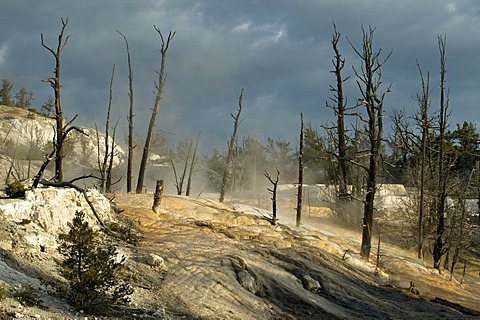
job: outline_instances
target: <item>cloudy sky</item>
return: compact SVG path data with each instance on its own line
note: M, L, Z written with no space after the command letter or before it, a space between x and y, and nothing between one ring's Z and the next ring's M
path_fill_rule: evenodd
M416 60L431 74L432 109L437 107L439 63L437 35L447 35L447 85L450 90L451 124L470 120L480 126L480 1L474 0L451 1L439 0L220 0L189 1L169 0L61 0L0 0L0 78L13 81L15 92L24 87L34 92L34 104L38 109L52 92L50 87L40 80L52 75L54 64L53 56L40 45L40 36L43 32L46 44L55 48L61 25L60 17L69 17L69 23L65 32L70 37L62 55L63 108L68 118L79 113L77 124L88 125L104 122L112 65L116 64L113 105L122 130L126 127L128 108L128 72L124 39L115 30L121 31L129 39L134 75L135 124L138 134L144 134L154 100L153 90L160 59L160 39L153 26L159 27L166 36L171 29L177 31L167 55L167 80L156 127L167 132L172 145L185 138L194 138L201 129L204 147L225 149L232 127L230 113L235 112L240 90L244 87L243 113L239 136L253 136L263 143L269 137L295 141L298 134L300 112L316 128L333 120L331 110L325 108L325 102L330 98L329 85L333 84L331 38L333 21L342 35L340 49L346 60L345 76L352 75L352 65L358 66L358 60L347 40L360 47L362 25L375 27L374 47L393 54L383 68L383 83L392 85L392 91L385 100L387 114L394 108L412 111L417 107L412 96L419 92L419 79ZM347 83L349 100L352 104L358 96L353 78Z

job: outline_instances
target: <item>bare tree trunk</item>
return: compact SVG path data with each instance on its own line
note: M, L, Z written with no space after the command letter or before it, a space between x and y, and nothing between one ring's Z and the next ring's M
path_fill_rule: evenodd
M175 32L170 31L166 41L165 41L163 36L159 28L154 27L161 39L161 57L160 72L158 72L159 77L158 79L158 83L155 83L156 91L156 95L150 121L144 146L140 165L139 172L136 189L136 193L141 193L144 185L144 179L149 151L152 136L155 123L156 115L157 115L164 86L166 77L165 70L166 54L169 47L170 43L174 36Z
M480 225L480 160L477 160L476 164L476 168L477 182L477 216L477 224Z
M180 184L179 188L180 192L178 195L181 195L183 191L183 187L187 170L188 165L191 152L192 146L193 143L191 142L188 149L187 155L185 160L184 167L182 174L180 178Z
M108 155L109 157L109 162L107 167L106 176L106 192L112 192L112 187L114 183L113 181L112 183L112 178L113 164L115 155L116 137L116 131L118 123L118 120L113 129L112 136L112 142L111 149ZM115 183L119 182L122 178L120 177Z
M361 103L365 106L368 117L366 121L369 146L369 166L364 168L367 172L366 193L364 203L364 213L362 231L361 255L368 261L370 256L372 234L374 207L374 201L377 185L377 176L381 153L383 126L383 104L386 93L390 92L390 86L385 92L380 92L381 80L381 69L386 60L390 57L391 53L382 61L379 57L381 50L374 52L372 47L373 41L374 29L370 27L367 32L362 28L363 33L362 52L360 52L352 46L362 62L361 73L354 69L357 79L357 85L362 96Z
M277 173L276 178L274 179L267 173L269 172L265 172L264 175L270 182L273 186L272 189L268 188L266 189L270 192L272 196L271 201L272 199L272 218L271 223L272 225L276 225L277 221L277 205L276 201L277 197L277 189L279 178L279 173L278 169L276 169Z
M297 199L296 218L296 226L299 227L301 223L302 210L303 194L303 150L304 130L303 113L301 113L301 122L300 139L299 143L298 166L299 170L298 183Z
M101 181L101 191L106 193L107 173L107 166L110 152L109 141L109 131L111 107L112 103L113 93L113 84L115 68L115 63L112 68L112 72L110 82L109 97L109 101L107 109L105 127L105 132L104 141L105 149L103 159L100 159L100 153L99 134L98 129L96 129L97 133L97 144L98 152L97 152L99 168Z
M156 214L158 214L163 196L164 184L163 180L157 180L156 185L156 187L154 195L154 200L153 204L152 209Z
M423 221L424 213L425 191L425 175L427 151L427 139L429 132L428 114L429 100L429 73L427 73L427 77L425 81L420 65L417 63L421 78L422 95L417 97L417 100L419 104L421 116L421 125L422 129L421 138L421 162L419 194L419 202L418 233L418 249L417 256L420 260L423 256L423 241L424 225Z
M225 165L222 180L220 192L219 202L223 202L224 200L227 182L228 170L231 159L233 155L235 144L237 137L238 127L241 122L240 120L240 116L242 109L243 88L239 94L237 114L234 116L232 113L231 116L234 120L234 126L233 130L228 147L227 154L225 161Z
M446 192L446 186L448 172L445 169L445 163L446 159L444 147L445 141L446 123L447 119L448 99L445 99L445 85L446 63L445 48L446 50L446 38L444 37L438 36L438 40L440 55L440 97L439 120L439 139L437 160L438 172L438 186L437 202L435 207L437 218L437 225L435 241L433 252L434 268L439 270L442 257L445 253L446 242L444 240L443 236L445 229L445 204L447 195Z
M134 125L133 120L134 116L133 112L134 108L133 75L131 63L131 57L130 53L129 46L126 36L117 30L118 33L124 38L126 46L129 74L128 78L129 80L129 103L128 130L128 148L127 171L127 191L129 194L132 190L133 161L133 152L134 148L133 141L134 129Z
M174 184L176 188L177 194L177 195L181 195L182 191L180 187L180 183L178 177L175 165L175 163L173 155L172 155L170 159L172 167L174 174L174 180L175 178Z
M186 191L186 196L190 196L192 177L194 169L195 162L197 150L200 134L200 132L197 136L191 162L190 167L187 184Z
M53 158L56 152L55 147L49 154L45 156L45 159L36 176L34 177L32 185L32 189L38 188L37 187L38 185L43 176L43 174L48 165ZM7 178L8 180L8 176L7 174Z
M64 177L63 167L64 149L63 151L64 141L64 132L63 115L61 105L61 84L60 80L61 76L61 54L69 38L69 36L63 39L65 29L68 24L68 18L65 19L61 18L62 27L58 39L58 43L56 51L44 44L43 34L41 34L41 45L53 55L55 59L54 77L50 77L43 80L45 82L49 83L54 90L55 104L56 135L55 142L56 147L55 160L55 182L63 182L63 175Z
M334 92L334 98L330 98L336 105L332 107L337 118L336 130L337 132L337 141L338 145L337 147L338 153L337 157L340 170L340 176L338 180L338 194L340 202L344 202L349 199L347 185L348 185L347 178L347 156L346 133L344 120L346 109L345 100L343 92L343 83L350 77L344 78L342 77L342 73L345 63L345 59L342 58L338 48L338 43L340 39L340 33L337 32L335 24L334 25L334 32L332 38L332 46L335 53L335 58L331 61L335 69L331 72L335 74L336 80L336 87L330 87L330 91Z

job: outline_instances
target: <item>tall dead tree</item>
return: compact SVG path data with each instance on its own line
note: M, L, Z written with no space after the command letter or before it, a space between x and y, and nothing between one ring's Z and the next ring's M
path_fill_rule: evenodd
M428 118L429 98L429 74L428 72L425 80L423 73L418 62L416 63L420 73L422 93L416 97L420 110L421 136L421 143L420 172L419 195L419 203L418 208L419 212L418 219L418 247L417 256L420 260L423 255L424 220L425 196L425 175L427 156L427 140L429 133L429 122Z
M134 124L133 120L134 116L133 112L134 108L134 103L133 80L133 75L131 63L131 57L130 53L128 40L124 34L117 30L117 31L124 39L126 46L128 66L129 94L129 102L128 131L128 147L127 170L127 191L129 194L132 190L133 161L134 153L133 155L134 147L133 142L134 128Z
M55 118L56 123L55 130L55 175L54 180L57 182L63 182L64 174L63 166L64 150L64 139L66 135L64 133L64 122L61 104L61 54L68 41L69 36L64 37L64 31L68 24L68 19L61 18L62 27L58 39L57 47L55 50L45 44L43 35L41 32L41 45L53 55L55 59L54 77L49 77L43 80L43 82L49 83L54 90Z
M156 93L155 98L154 104L150 121L144 145L143 152L140 164L139 172L136 189L136 193L141 193L144 185L144 179L146 168L149 152L153 131L155 124L156 117L158 113L160 102L162 95L164 87L166 76L165 70L166 56L170 43L174 36L175 32L170 31L166 41L165 40L159 28L153 26L159 35L161 40L161 50L160 48L161 56L160 70L158 73L158 82L155 82Z
M107 177L108 167L110 155L109 137L110 125L110 118L112 102L113 94L113 84L115 69L115 64L113 64L111 77L110 81L109 92L109 100L107 108L105 126L104 146L105 148L103 156L100 155L100 135L96 125L97 141L97 157L99 172L100 170L101 188L102 192L107 192Z
M445 229L445 215L447 192L448 168L445 167L446 162L445 141L445 136L447 124L448 110L448 96L445 87L446 63L446 36L442 37L438 35L438 43L440 55L440 94L439 117L439 128L437 160L437 191L435 209L434 207L437 219L437 224L435 242L433 252L434 268L439 269L442 257L448 250L445 240L443 236Z
M343 91L343 83L349 79L349 77L343 78L342 73L345 64L345 60L342 56L339 50L338 45L341 35L337 30L335 24L333 26L334 30L331 43L335 54L334 58L332 62L334 68L335 69L329 72L334 73L336 80L336 86L330 86L330 90L334 96L330 99L334 104L330 105L326 102L326 106L332 108L337 119L335 128L336 130L336 145L337 154L333 155L337 158L339 167L338 192L338 197L341 203L349 199L348 193L347 166L348 161L347 156L347 136L345 126L345 118L347 110L353 109L356 107L348 108L346 106L346 100Z
M301 113L301 122L300 139L299 143L298 164L298 185L297 197L296 220L296 226L299 227L301 223L302 210L303 194L303 156L304 134L304 128L303 113Z
M368 141L368 166L363 166L367 173L366 192L364 203L364 212L362 228L362 234L361 253L362 257L368 261L370 255L374 210L374 201L377 185L377 178L380 159L381 155L383 124L383 108L385 95L391 90L388 86L385 91L381 90L382 81L381 80L382 75L381 71L384 64L390 56L392 51L383 59L380 58L381 50L373 51L373 40L375 28L369 27L367 31L362 26L362 51L357 50L352 44L352 47L361 61L361 70L353 68L357 79L356 82L361 95L360 102L365 108L368 117L364 120L366 127L366 134Z
M233 132L230 139L228 146L227 154L225 160L224 170L222 179L220 193L219 202L223 202L224 200L226 189L229 171L229 165L232 157L235 150L235 142L237 138L238 128L239 124L241 123L240 116L242 109L243 87L239 95L237 113L235 116L231 113L231 117L232 117L234 121L234 125Z

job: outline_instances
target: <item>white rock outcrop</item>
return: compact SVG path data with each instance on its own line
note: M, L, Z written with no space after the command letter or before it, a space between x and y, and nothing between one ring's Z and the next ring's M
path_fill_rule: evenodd
M86 215L85 219L94 229L99 227L98 221L82 193L72 188L58 188L51 187L47 188L38 188L32 191L26 191L25 199L0 199L0 218L15 224L26 231L20 234L25 242L25 245L37 247L48 248L56 247L58 233L68 231L68 223L72 221L77 211L83 211ZM112 220L111 210L109 200L96 190L92 189L86 192L100 219L104 222Z

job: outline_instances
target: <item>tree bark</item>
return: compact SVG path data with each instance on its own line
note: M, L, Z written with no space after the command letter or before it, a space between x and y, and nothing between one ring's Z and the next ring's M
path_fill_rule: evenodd
M187 155L185 160L184 167L182 174L180 178L179 185L179 191L178 195L181 195L183 191L184 181L185 183L185 178L187 171L189 161L192 145L193 142L191 142L188 149Z
M268 188L266 189L270 192L272 196L271 201L272 199L272 218L271 223L272 225L276 225L277 221L277 189L279 178L279 173L278 169L276 169L277 173L276 178L274 179L270 176L268 172L265 172L264 175L270 182L273 186L272 189Z
M421 125L422 129L421 138L421 158L420 160L421 164L419 194L419 206L418 229L418 247L417 256L420 260L423 256L423 235L424 231L423 222L424 213L425 191L425 175L427 151L427 137L429 133L428 113L429 101L429 74L427 73L426 82L423 76L420 66L417 61L417 64L421 77L422 95L416 98L419 104L421 116Z
M220 193L219 202L223 202L224 200L227 182L229 165L232 157L235 145L235 142L237 138L238 127L241 122L240 120L240 116L242 109L243 88L239 94L237 114L234 116L232 113L231 116L234 120L234 125L233 132L230 139L227 152L221 186Z
M155 124L156 117L158 113L160 102L162 95L166 77L165 70L166 55L171 41L176 33L171 31L170 31L166 41L165 41L163 36L159 28L154 27L161 39L161 50L160 48L161 55L160 72L158 72L158 83L155 83L156 90L156 94L154 104L150 121L144 145L143 152L140 165L139 172L136 189L136 193L141 193L144 186L144 179L150 147L153 131Z
M123 35L120 31L116 30L124 39L126 46L128 67L129 93L129 105L128 128L128 147L127 170L127 191L129 194L132 190L133 161L133 156L134 146L133 144L134 126L133 120L134 116L134 103L133 80L133 75L131 63L131 58L128 41L125 35Z
M62 27L58 39L58 43L56 51L44 44L43 34L41 34L41 44L46 49L54 56L55 62L54 77L50 77L43 80L45 82L49 83L54 90L55 112L56 127L55 138L56 151L55 156L55 176L54 180L57 182L62 182L64 175L63 165L64 151L64 131L63 116L61 104L61 54L69 38L69 35L64 39L64 31L68 23L68 18L65 19L61 18Z
M296 226L299 227L301 223L302 210L303 194L303 150L304 130L303 113L301 113L301 122L300 139L299 144L298 167L299 172L298 179L298 187L297 198L296 219Z
M152 209L156 214L158 214L163 196L164 184L163 180L157 180L156 185L156 187L154 195L154 199Z
M439 118L439 137L437 163L438 169L437 202L435 206L435 209L437 217L437 224L435 240L433 251L434 268L439 270L440 268L442 256L445 254L445 249L446 243L443 237L445 229L445 204L447 196L446 184L448 173L445 169L445 163L446 159L444 146L445 142L445 137L447 117L448 99L445 99L445 85L446 63L446 57L445 53L446 45L446 38L444 37L438 36L438 42L440 54L440 95Z
M192 177L194 169L195 162L198 144L200 136L200 132L197 136L191 162L190 167L187 184L186 191L186 196L190 196Z
M347 178L347 156L346 133L344 120L346 109L345 100L343 92L343 84L348 78L344 79L342 76L342 71L345 64L345 59L342 58L338 48L338 43L340 39L340 33L337 32L335 24L334 25L334 33L332 37L332 46L335 53L334 61L332 61L334 68L333 72L336 78L336 88L331 87L331 91L335 92L334 102L336 102L335 113L337 117L337 122L336 127L337 131L338 153L338 160L340 171L340 179L338 179L339 186L338 187L338 197L341 203L349 200L347 185L348 185Z
M373 52L373 41L374 29L369 27L368 32L362 28L363 33L362 52L360 52L352 46L362 62L361 73L354 69L357 79L357 85L362 97L360 101L365 107L367 115L366 124L367 135L369 147L368 152L368 166L364 168L367 172L366 193L364 203L364 212L362 228L362 234L361 253L362 257L368 261L370 256L374 210L374 202L377 185L377 177L379 164L381 155L383 124L383 104L386 93L390 92L390 86L383 92L380 91L381 81L381 69L386 60L390 57L391 53L383 60L379 58L381 50Z

